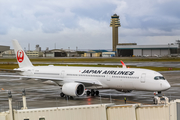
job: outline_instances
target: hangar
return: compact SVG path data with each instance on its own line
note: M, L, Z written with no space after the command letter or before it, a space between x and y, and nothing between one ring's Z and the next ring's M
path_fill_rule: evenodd
M167 45L118 45L116 46L117 52L118 57L124 57L137 56L141 57L142 56L154 56L158 57L159 55L159 57L166 56L174 54L177 54L178 46L179 45L173 44L169 44Z
M0 53L7 50L10 50L10 46L4 46L0 45Z
M66 57L67 55L65 51L60 49L52 49L54 50L45 51L44 55L42 56L47 57Z

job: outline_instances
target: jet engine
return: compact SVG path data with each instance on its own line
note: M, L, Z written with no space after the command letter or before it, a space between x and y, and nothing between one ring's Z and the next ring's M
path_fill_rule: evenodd
M67 95L72 96L83 96L85 92L85 86L83 84L79 83L65 83L62 87L62 92Z

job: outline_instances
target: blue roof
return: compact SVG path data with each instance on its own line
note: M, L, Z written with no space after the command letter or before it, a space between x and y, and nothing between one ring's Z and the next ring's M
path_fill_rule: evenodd
M105 52L109 52L106 50L89 50L91 51L87 51L87 53L96 53Z

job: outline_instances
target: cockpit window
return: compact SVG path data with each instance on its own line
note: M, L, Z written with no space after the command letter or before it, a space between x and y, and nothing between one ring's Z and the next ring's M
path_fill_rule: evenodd
M164 80L166 79L162 76L157 76L153 78L156 80Z

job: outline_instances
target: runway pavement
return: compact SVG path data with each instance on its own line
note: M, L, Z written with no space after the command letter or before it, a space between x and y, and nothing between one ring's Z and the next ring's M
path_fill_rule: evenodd
M60 92L60 88L54 84L52 84L42 83L41 81L33 80L24 80L12 78L2 77L0 79L0 112L6 110L8 110L8 90L12 91L13 105L14 109L20 109L22 104L22 92L21 92L24 88L26 91L27 103L27 107L30 108L34 108L55 107L66 106L85 105L94 104L107 103L124 104L123 98L126 96L127 98L127 103L130 104L134 103L151 104L153 103L152 96L153 98L153 92L137 91L132 91L131 93L127 93L119 92L115 90L100 90L100 96L98 97L87 97L86 95L82 97L75 97L74 99L66 100L63 98L59 97ZM172 100L176 99L180 99L180 71L174 72L170 71L172 72L162 72L162 73L169 82L171 84L171 88L168 90L161 93L164 94L170 98ZM1 72L0 74L17 74L15 73L9 73Z

